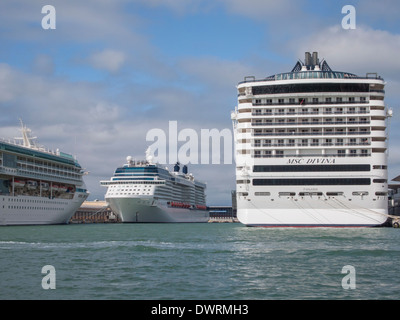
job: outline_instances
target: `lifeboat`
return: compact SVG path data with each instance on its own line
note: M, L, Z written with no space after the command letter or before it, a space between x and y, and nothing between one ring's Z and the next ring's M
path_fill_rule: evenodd
M196 208L199 210L207 210L207 207L203 205L196 205Z
M58 191L61 192L65 192L69 189L64 185L60 185Z
M59 189L59 185L53 184L51 187L52 191L58 191Z
M15 187L24 187L26 183L25 180L22 180L14 179L14 181L11 181L11 184Z
M40 185L40 186L43 191L47 191L49 188L49 184L45 182L41 182Z
M171 202L169 203L171 207L182 208L189 208L192 206L189 204L178 202Z
M29 189L33 190L37 188L38 184L37 181L29 180L28 179L27 184L28 189Z

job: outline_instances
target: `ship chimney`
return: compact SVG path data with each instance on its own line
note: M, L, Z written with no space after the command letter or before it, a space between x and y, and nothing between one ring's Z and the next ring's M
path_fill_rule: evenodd
M312 64L314 67L318 65L319 65L318 54L318 52L313 52L312 57Z
M311 55L310 52L305 52L305 64L307 67L311 65L312 63Z

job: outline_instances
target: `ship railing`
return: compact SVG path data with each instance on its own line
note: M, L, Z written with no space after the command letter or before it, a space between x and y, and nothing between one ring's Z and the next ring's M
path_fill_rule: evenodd
M34 150L47 153L58 156L64 156L62 157L68 158L72 157L71 155L63 153L57 150L55 151L50 149L46 149L46 148L42 146L36 145L32 147L28 147L23 144L24 143L14 139L8 139L0 138L0 142L6 143L12 145L25 148Z
M369 112L367 111L346 111L348 112L335 111L327 112L329 111L318 112L314 111L306 112L274 112L276 113L268 112L258 112L256 111L251 113L252 116L274 116L295 115L320 115L345 114L349 114L353 115L356 114L369 114Z
M271 154L264 154L266 155L260 154L254 154L253 157L256 158L286 158L291 157L295 158L310 157L325 157L323 158L330 157L367 157L371 156L371 153L361 153L359 154L297 154L286 154L288 155L282 154L273 155Z
M292 147L296 146L300 147L317 146L369 146L372 144L370 143L363 142L361 143L300 143L294 144L296 143L292 143L266 144L256 143L252 144L252 147Z
M252 133L252 136L320 136L329 135L327 136L334 135L343 135L341 136L350 135L370 135L372 131L356 131L352 132L309 132L305 133L301 132L302 133L296 132L275 133Z
M366 104L370 102L367 100L356 100L354 101L316 101L296 102L274 102L270 103L266 102L253 102L253 106L280 106L278 105L285 106L291 105L294 107L304 106L311 105L332 105L353 104ZM385 91L383 90L376 90L372 91L371 89L371 92L376 92ZM240 94L237 96L241 96Z
M342 125L363 124L370 124L370 121L318 121L313 122L307 121L303 121L305 122L254 122L250 124L253 126L280 126L285 125L283 126L292 125Z

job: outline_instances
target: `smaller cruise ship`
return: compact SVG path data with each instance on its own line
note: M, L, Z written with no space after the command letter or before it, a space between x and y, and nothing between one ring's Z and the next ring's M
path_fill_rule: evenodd
M205 194L206 184L195 179L192 174L188 173L187 165L183 167L180 173L180 163L175 164L173 172L159 164L154 164L148 150L145 161L135 161L128 155L126 164L116 169L112 178L107 181L100 181L101 185L107 187L105 199L114 213L118 215L122 222L137 223L201 223L208 222L209 218L209 211L206 205L206 199Z
M71 217L89 195L82 177L85 173L74 157L58 150L50 151L35 143L35 137L30 136L31 130L21 122L22 137L11 140L0 139L0 225L29 225L62 224L68 223Z

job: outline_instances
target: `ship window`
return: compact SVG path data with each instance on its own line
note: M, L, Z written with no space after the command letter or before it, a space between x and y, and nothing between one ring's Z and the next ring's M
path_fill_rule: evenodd
M294 185L370 185L371 183L370 178L325 178L327 179L321 178L312 179L302 178L297 178L295 179L253 179L253 185L259 185L280 186L285 185L289 186Z
M279 192L279 196L295 196L295 193L293 192Z
M345 194L342 192L327 192L326 195L329 196L342 196Z
M17 168L17 157L14 155L9 154L5 153L3 155L3 166L13 168Z
M387 169L387 166L375 165L373 165L373 169Z
M310 165L271 165L273 166L255 165L253 168L253 172L309 172L311 167L314 172L344 172L342 171L358 172L362 171L366 172L370 171L370 164L348 164L350 165L342 164L337 165L314 165L310 167Z
M255 192L254 195L257 196L270 196L271 195L270 192Z
M376 183L387 183L387 180L385 179L373 179L373 182Z
M362 196L370 194L366 191L355 191L357 192L352 192L352 195L357 196Z
M368 150L363 150L365 149L361 150L361 156L368 156Z
M321 192L301 192L300 191L299 196L321 196L324 194Z

